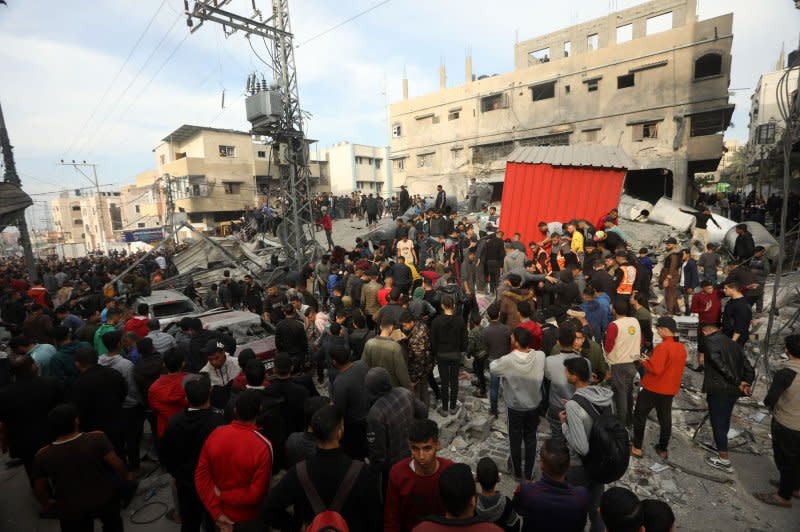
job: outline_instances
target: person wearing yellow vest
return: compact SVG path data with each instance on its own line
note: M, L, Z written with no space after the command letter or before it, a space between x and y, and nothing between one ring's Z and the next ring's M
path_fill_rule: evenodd
M607 329L604 344L607 360L611 370L611 387L614 393L614 401L616 413L622 423L629 427L632 423L632 411L633 405L632 392L634 378L637 372L634 362L640 359L642 335L638 319L628 316L629 305L626 301L619 299L612 305L614 320Z
M615 255L615 259L618 266L614 273L616 288L616 299L628 301L633 293L637 273L635 267L628 262L627 253L623 251L617 251Z

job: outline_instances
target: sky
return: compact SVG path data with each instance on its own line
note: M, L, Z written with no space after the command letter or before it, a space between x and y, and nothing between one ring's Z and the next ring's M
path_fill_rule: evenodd
M244 82L249 72L269 70L257 57L265 57L265 42L255 38L250 42L240 33L226 37L218 25L207 23L190 35L180 0L112 0L74 2L7 0L8 6L0 5L0 98L23 186L36 203L28 220L36 225L46 224L46 202L60 189L90 186L90 182L71 167L58 166L60 159L96 163L100 184L108 188L131 182L136 174L155 167L154 149L168 133L185 124L249 130L244 111ZM449 86L464 82L464 55L471 50L475 75L509 72L513 67L513 43L609 14L612 7L623 9L642 3L638 0L493 0L289 0L295 43L301 106L308 114L308 135L324 147L340 141L388 145L387 103L400 99L403 73L407 73L411 97L438 89L439 62L447 65ZM798 44L800 13L789 0L698 0L698 15L703 19L734 12L731 88L736 110L725 138L746 140L750 96L761 72L773 71L783 44L789 50ZM250 15L251 0L232 0L230 10ZM374 9L328 33L319 34L376 5ZM256 5L268 13L271 1L256 0Z

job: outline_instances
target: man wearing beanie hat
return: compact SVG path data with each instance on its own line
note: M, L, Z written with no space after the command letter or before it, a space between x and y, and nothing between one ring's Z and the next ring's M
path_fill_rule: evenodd
M639 393L634 413L634 431L631 454L635 458L643 457L642 446L645 427L648 415L652 409L656 409L660 430L659 442L655 446L656 453L663 458L667 458L667 448L671 433L672 424L671 409L673 398L679 391L687 355L685 346L676 340L677 325L673 317L663 316L657 320L656 331L663 340L654 350L651 357L642 359L641 365L647 370L641 381L642 388Z

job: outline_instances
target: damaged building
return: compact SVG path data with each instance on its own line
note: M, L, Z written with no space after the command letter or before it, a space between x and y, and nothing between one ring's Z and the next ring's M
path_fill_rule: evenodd
M598 143L622 148L638 165L627 173L625 188L630 195L653 202L665 195L683 203L691 200L694 173L714 171L723 152L723 133L728 126L734 106L729 100L733 14L698 20L696 0L657 0L515 44L515 70L499 75L474 77L471 57L467 57L465 83L447 87L445 66L441 66L439 91L409 99L407 79L403 81L403 99L390 105L392 171L395 185L407 184L412 193L428 194L441 182L451 194L464 195L470 177L495 185L494 199L501 198L506 158L517 147Z

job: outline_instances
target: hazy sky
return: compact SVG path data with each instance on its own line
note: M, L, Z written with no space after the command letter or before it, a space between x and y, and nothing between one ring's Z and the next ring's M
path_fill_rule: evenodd
M135 174L155 166L153 148L181 123L248 130L242 96L246 74L264 68L241 33L225 38L220 27L208 23L188 37L180 0L101 0L78 2L7 0L9 6L0 6L0 97L25 190L40 202L52 197L46 193L89 184L71 168L56 166L58 159L95 161L102 184L131 182ZM638 0L525 0L392 0L342 27L306 43L308 39L375 4L381 0L290 0L301 96L301 105L311 116L308 122L309 133L323 147L342 140L381 145L388 144L386 103L399 99L403 69L408 73L411 96L437 89L439 62L445 60L449 85L463 83L465 50L471 49L475 75L507 72L513 68L513 45L518 35L520 41L607 14L612 3L621 9L642 3ZM737 106L728 138L745 139L750 94L761 72L773 70L783 43L789 49L797 45L800 13L789 0L698 0L701 20L733 11L734 29L731 89L738 89L732 99ZM233 0L233 11L250 13L250 0ZM257 53L265 57L265 45L259 38L251 42ZM271 2L258 0L257 5L268 12ZM226 108L221 108L223 89Z

